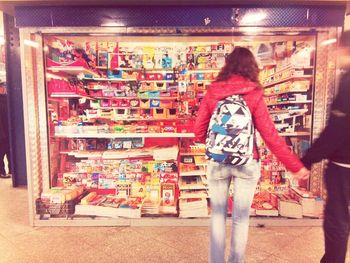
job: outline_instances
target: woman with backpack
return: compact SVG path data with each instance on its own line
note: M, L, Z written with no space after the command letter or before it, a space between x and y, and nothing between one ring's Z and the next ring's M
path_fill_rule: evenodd
M254 56L248 48L237 47L227 56L225 65L221 70L215 82L211 84L201 103L195 125L196 142L206 143L206 155L209 160L207 171L211 209L210 243L209 262L214 263L225 263L225 248L226 226L227 202L229 186L232 179L234 184L234 191L232 217L232 230L229 263L243 263L248 236L249 222L249 215L255 191L260 175L260 167L259 158L254 129L259 131L260 135L274 155L282 162L289 171L293 172L296 179L308 179L309 171L305 168L296 155L292 153L285 141L280 137L270 116L263 97L263 91L258 79L259 69Z

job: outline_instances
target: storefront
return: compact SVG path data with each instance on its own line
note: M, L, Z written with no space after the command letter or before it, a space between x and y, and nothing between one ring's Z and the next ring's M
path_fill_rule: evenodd
M36 225L104 225L163 224L201 224L210 214L210 203L207 188L203 147L193 144L193 125L199 104L209 84L214 80L225 61L225 57L236 46L249 47L255 54L261 69L261 83L264 88L266 103L280 133L294 151L301 155L325 126L328 110L336 89L336 71L335 42L341 32L344 19L344 7L315 7L243 8L215 7L155 7L113 8L16 7L16 23L20 29L27 168L31 223ZM317 218L321 215L323 193L322 178L324 163L314 165L305 193L298 190L290 175L261 142L262 174L252 209L258 223L265 216L276 218ZM201 218L194 221L186 218Z

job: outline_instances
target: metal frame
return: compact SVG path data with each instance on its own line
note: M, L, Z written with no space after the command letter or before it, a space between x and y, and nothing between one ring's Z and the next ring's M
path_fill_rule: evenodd
M39 197L41 191L49 188L49 180L50 176L49 163L48 132L47 128L45 78L42 40L42 34L84 34L117 34L125 34L129 33L144 34L147 28L84 28L20 28L20 36L22 69L23 101L26 152L27 164L28 192L30 224L34 226L66 226L139 225L159 224L164 225L193 225L194 221L198 226L202 221L206 226L208 219L197 219L193 220L166 218L142 218L138 220L132 219L107 219L85 220L81 219L73 220L39 220L35 213L35 198ZM331 27L321 28L269 28L264 33L299 32L304 33L313 32L318 34L317 45L316 68L312 138L316 138L325 125L330 102L335 92L335 65L335 57L332 50L328 46L321 47L320 43L329 37L337 36L339 28ZM316 194L323 193L322 178L324 163L320 163L312 169L311 191ZM251 225L258 225L262 223L268 225L299 225L295 222L304 222L301 224L312 225L319 224L320 220L292 220L280 219L281 222L254 218ZM218 33L244 33L244 28L209 28L195 27L186 29L188 33L205 35L209 30ZM151 28L153 34L176 33L176 28ZM39 47L35 48L24 45L24 39L28 39L39 43Z

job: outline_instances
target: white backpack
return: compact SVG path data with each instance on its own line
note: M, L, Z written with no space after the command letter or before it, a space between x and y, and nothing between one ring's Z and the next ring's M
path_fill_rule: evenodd
M246 164L252 159L253 155L254 131L255 131L251 113L246 103L241 95L233 95L218 102L214 111L211 117L207 133L206 146L206 158L213 161L220 162L237 166Z

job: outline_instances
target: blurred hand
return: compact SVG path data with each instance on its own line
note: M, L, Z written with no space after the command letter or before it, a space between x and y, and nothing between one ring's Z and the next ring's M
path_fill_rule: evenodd
M310 171L304 167L302 168L298 171L299 172L293 173L294 178L298 180L306 180L308 179L310 175Z

